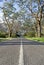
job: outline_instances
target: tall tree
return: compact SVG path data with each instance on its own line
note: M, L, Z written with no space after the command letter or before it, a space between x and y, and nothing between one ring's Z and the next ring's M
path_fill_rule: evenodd
M16 10L13 4L14 2L14 0L9 1L11 2L6 2L8 1L4 2L4 5L2 9L3 9L3 15L4 13L3 18L5 23L8 29L9 35L10 38L12 35L13 30L14 28L13 29L14 24L14 20L17 19L18 15L18 13L15 13L15 9Z
M38 37L41 37L41 21L43 16L43 11L44 11L44 0L18 0L18 4L21 9L22 12L23 12L22 15L24 15L28 11L28 14L27 13L25 17L28 17L28 18L30 17L30 18L35 18L36 19L36 23L37 23L37 33L38 33ZM28 17L29 14L29 17ZM28 10L29 10L29 11Z

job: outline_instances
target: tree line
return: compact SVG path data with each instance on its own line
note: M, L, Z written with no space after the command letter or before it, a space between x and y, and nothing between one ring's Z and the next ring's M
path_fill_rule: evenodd
M18 33L20 34L20 33L23 33L26 34L29 33L28 35L30 34L30 35L33 35L37 37L41 37L42 36L42 27L44 27L44 23L43 22L44 22L44 0L19 0L17 1L17 0L12 0L8 2L8 1L6 1L3 3L3 7L0 7L2 9L2 12L3 12L3 20L6 27L7 27L8 30L8 34L10 38L12 36L13 32L15 32L15 34ZM18 6L19 7L19 10L18 11L16 11L17 10L16 8ZM17 6L15 7L14 4L17 4ZM21 32L19 33L19 32ZM42 23L43 23L43 24ZM44 30L44 29L43 29ZM30 32L30 33L29 32ZM32 34L31 34L32 33Z

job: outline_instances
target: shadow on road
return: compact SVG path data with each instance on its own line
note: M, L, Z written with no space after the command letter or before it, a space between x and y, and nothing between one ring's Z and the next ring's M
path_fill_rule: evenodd
M40 42L34 41L22 41L22 45L44 45L44 42ZM13 41L15 42L11 41L7 41L9 42L0 42L0 46L11 45L21 45L21 41L15 41L17 42Z

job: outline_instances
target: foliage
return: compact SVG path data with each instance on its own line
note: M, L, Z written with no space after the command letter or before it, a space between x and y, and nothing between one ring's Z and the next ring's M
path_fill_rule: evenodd
M39 38L41 37L31 37L33 38L28 38L26 39L37 41L44 42L44 37Z
M26 31L26 34L27 36L35 36L35 30L37 32L37 36L41 37L41 31L42 31L41 21L42 21L42 19L44 17L44 0L11 0L9 2L7 1L4 2L4 5L2 9L3 9L3 14L4 14L3 20L4 19L4 21L8 29L8 34L11 37L13 33L13 30L14 32L19 32L20 30L21 32L24 31L25 34L25 31ZM19 9L18 11L16 11L16 7L14 6L14 4L17 4L18 7L17 9ZM35 25L34 25L34 22L35 22ZM13 37L16 36L16 34ZM17 22L15 22L17 20ZM22 30L21 28L23 28ZM19 22L20 21L20 23ZM25 22L25 23L24 22ZM23 23L24 23L24 24ZM19 24L20 24L20 25Z
M0 31L0 37L2 38L6 38L6 34L5 33Z
M4 2L3 12L4 16L3 14L3 19L8 30L8 34L10 38L12 34L14 29L14 22L17 18L18 17L18 13L15 12L16 9L15 8L13 4L15 3L11 0L10 2Z
M34 31L30 31L30 32L24 34L24 36L31 37L35 37L35 32Z
M20 8L21 8L20 13L23 13L21 15L26 17L23 17L27 19L28 18L35 18L36 20L37 26L36 24L37 28L37 32L39 37L41 37L41 21L43 16L44 10L44 1L42 0L43 1L39 0L19 0L18 3L20 4L18 4Z
M16 34L14 32L14 35L13 33L11 37L13 38L17 38Z

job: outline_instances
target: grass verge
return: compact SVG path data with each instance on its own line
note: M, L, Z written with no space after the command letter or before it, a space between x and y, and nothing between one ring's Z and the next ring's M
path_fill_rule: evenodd
M0 38L0 42L7 41L7 40L11 40L13 38Z
M44 37L39 38L41 37L37 37L27 38L26 36L26 39L31 40L42 42L44 42Z

